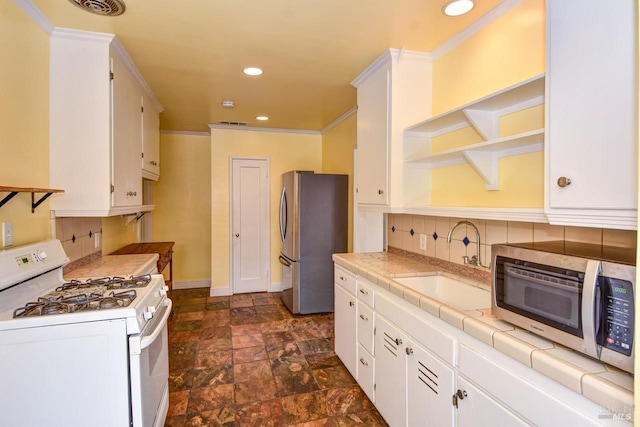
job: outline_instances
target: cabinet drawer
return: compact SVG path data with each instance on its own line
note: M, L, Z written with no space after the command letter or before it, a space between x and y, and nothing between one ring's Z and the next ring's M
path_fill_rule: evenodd
M375 293L373 289L375 285L366 279L360 278L357 285L358 291L358 299L366 304L371 308L375 308L374 303L374 299Z
M371 402L375 403L374 394L374 384L375 362L374 358L362 345L358 345L358 350L357 373L358 383L362 389L371 401Z
M358 307L357 330L358 328L358 341L369 353L374 354L373 348L374 336L374 313L372 309L359 302Z
M334 269L334 279L335 283L339 285L345 289L354 296L357 296L357 276L353 273L341 267L336 265Z

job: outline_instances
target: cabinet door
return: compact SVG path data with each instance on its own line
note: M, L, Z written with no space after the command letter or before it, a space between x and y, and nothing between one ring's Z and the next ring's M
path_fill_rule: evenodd
M376 314L375 353L376 357L375 384L376 407L380 413L391 427L404 426L406 422L406 338L404 333L383 317Z
M125 67L116 56L111 55L113 76L112 83L112 125L113 129L112 142L112 207L140 205L142 200L142 174L140 166L142 133L141 112L142 93L138 85Z
M357 198L359 204L368 204L385 205L389 203L388 189L389 124L390 72L389 67L382 67L373 74L358 87L357 148Z
M335 305L334 309L335 337L335 351L338 356L354 378L357 378L357 339L356 335L357 325L356 317L357 313L356 298L339 285L335 284Z
M452 426L454 422L454 407L452 403L452 397L454 393L454 374L453 370L410 339L407 344L407 416L408 426L432 426L436 427L445 426Z
M142 115L142 163L143 177L149 179L158 180L160 171L159 126L159 113L151 100L147 96L143 96Z
M458 399L457 418L457 423L458 427L473 426L526 426L530 425L517 416L508 409L473 385L464 378L459 376L457 389L459 390L463 397Z
M636 46L637 32L635 24L634 0L618 0L613 8L609 2L597 0L564 0L547 2L547 130L547 156L548 203L550 208L591 209L637 209L637 81ZM563 177L571 179L570 185L563 186L557 180Z
M369 353L374 354L374 317L373 310L367 306L362 301L358 301L358 315L357 320L358 336L358 340L361 346L363 346Z
M368 397L371 402L375 403L374 383L375 379L374 372L375 374L375 359L362 345L358 345L357 378L358 376L357 382Z

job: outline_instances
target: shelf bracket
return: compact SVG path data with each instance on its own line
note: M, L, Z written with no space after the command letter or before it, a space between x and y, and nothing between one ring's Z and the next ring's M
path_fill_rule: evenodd
M35 192L31 192L32 213L34 213L36 208L48 198L54 193L49 192L44 194L36 203L35 198Z
M18 194L18 191L12 191L0 201L0 207L1 207Z
M464 151L464 155L474 168L482 177L485 182L485 190L499 190L499 158L495 153L483 151L473 151L470 150Z
M493 111L469 109L468 108L463 110L466 117L480 134L485 141L496 139L499 137L499 126L498 119Z

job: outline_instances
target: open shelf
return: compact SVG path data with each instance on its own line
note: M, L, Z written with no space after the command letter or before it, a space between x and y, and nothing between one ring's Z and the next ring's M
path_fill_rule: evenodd
M425 149L406 151L420 154L405 156L404 167L429 169L467 162L484 178L486 190L499 190L499 158L544 150L544 128L529 131L500 138L500 119L505 115L543 104L545 89L545 76L541 74L485 97L429 119L405 129L405 139L419 141ZM435 153L423 154L430 146L431 138L462 129L472 126L485 141Z
M33 188L14 187L4 186L0 186L0 192L8 192L9 194L4 197L0 202L0 207L4 206L5 204L19 193L23 192L27 192L31 193L32 204L32 213L34 213L36 208L50 196L55 193L63 193L64 190L55 189ZM45 194L36 201L35 196L36 193L43 193Z

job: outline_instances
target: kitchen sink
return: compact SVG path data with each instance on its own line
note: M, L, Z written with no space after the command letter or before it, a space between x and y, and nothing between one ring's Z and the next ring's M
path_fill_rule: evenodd
M400 278L394 278L395 281L417 292L454 308L464 310L490 308L490 293L489 291L446 276L438 275L420 276Z

